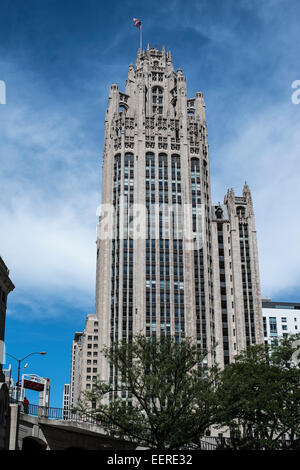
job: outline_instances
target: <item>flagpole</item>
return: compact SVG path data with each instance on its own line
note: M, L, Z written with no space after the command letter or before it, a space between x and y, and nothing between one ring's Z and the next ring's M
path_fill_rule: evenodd
M142 52L142 21L141 21L137 18L133 18L133 25L139 29L140 35L140 49Z

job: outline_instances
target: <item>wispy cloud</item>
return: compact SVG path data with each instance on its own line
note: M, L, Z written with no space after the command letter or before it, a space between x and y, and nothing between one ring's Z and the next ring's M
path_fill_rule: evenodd
M243 126L239 125L239 136L218 149L218 162L220 166L214 182L215 194L221 200L223 187L234 187L236 194L240 193L242 184L245 178L250 185L253 194L259 249L262 286L263 295L284 296L284 291L299 286L300 280L300 252L298 246L300 237L299 212L297 201L300 197L299 175L300 169L299 150L300 146L299 123L299 115L300 109L290 103L275 105L254 116L247 116L243 122Z
M30 95L32 101L15 99L11 90L11 101L0 109L0 149L1 155L0 178L0 216L1 224L0 241L1 253L10 268L13 280L17 288L12 298L16 304L21 302L26 311L30 310L33 316L38 312L38 303L34 306L38 291L46 298L50 292L60 299L64 298L68 304L81 296L86 300L88 294L93 297L95 272L96 209L100 199L100 149L96 138L92 140L84 119L79 115L72 115L73 108L64 102L55 102L42 90L34 89ZM33 86L28 77L19 71L18 80L12 77L12 84L21 83L29 88ZM43 91L43 106L34 99ZM54 310L49 303L49 308L43 315L52 315Z
M226 1L189 3L179 0L163 4L155 0L149 5L133 7L132 2L119 2L118 15L113 7L101 8L97 19L94 13L96 2L88 1L86 7L75 5L85 17L81 23L78 15L70 18L64 43L65 22L47 2L51 20L42 28L41 17L45 23L46 7L22 24L17 34L19 47L10 57L4 49L0 65L1 78L7 83L7 104L0 107L0 221L0 250L11 270L16 289L12 297L15 307L10 310L10 315L21 315L21 311L31 312L32 317L38 317L42 300L49 301L54 291L59 303L48 302L48 312L43 309L42 315L56 316L63 312L63 303L84 307L94 295L95 269L96 208L101 197L100 162L103 140L103 125L109 83L117 83L124 89L128 63L135 60L135 52L138 45L138 33L131 25L132 16L139 16L144 22L144 42L172 48L175 66L183 66L190 96L199 89L205 93L210 146L212 194L214 201L222 200L227 188L233 186L238 194L245 180L249 182L254 199L260 256L263 295L284 296L299 284L300 270L298 242L300 225L297 218L299 159L299 107L290 102L292 80L299 79L300 63L295 49L298 39L297 2L247 0L242 2ZM75 24L77 36L71 35Z

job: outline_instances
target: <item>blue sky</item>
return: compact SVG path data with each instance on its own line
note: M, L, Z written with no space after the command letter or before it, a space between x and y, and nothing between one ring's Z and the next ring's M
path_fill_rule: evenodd
M181 67L187 79L189 97L200 89L205 95L210 150L212 197L215 202L222 201L228 187L233 187L239 195L246 179L251 189L255 208L259 247L262 293L276 300L299 301L300 260L299 247L300 234L299 213L300 187L299 182L300 106L292 103L292 81L300 79L299 32L300 4L295 0L221 0L146 2L119 0L110 3L93 0L0 0L0 79L6 82L7 105L0 105L0 253L10 269L16 288L9 298L6 333L6 351L21 358L32 351L47 350L47 356L33 356L26 371L50 377L52 382L51 405L61 407L63 384L69 381L70 350L74 332L83 329L86 314L94 312L95 269L96 209L101 200L101 161L105 112L110 83L117 83L124 89L129 63L135 61L139 39L138 30L132 26L132 16L143 20L144 45L164 46L172 51L175 68Z

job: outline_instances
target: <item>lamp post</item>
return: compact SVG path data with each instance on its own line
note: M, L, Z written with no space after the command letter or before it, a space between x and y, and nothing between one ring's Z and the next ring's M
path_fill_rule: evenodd
M20 377L20 373L21 363L28 357L35 354L46 355L47 353L43 351L44 352L33 352L29 354L21 359L19 359L8 353L6 353L6 354L14 359L18 362L18 371L17 388L17 402L19 401L19 397L20 383L19 385Z

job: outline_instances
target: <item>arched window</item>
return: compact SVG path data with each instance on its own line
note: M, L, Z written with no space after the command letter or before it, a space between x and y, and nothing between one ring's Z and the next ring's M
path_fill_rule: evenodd
M134 162L134 155L131 153L126 153L125 156L125 163L129 163L129 162L133 164Z
M156 86L152 88L152 102L153 106L152 109L153 113L159 112L157 113L162 114L163 114L163 91L162 87L160 87Z
M167 154L163 153L159 153L159 162L164 164L167 165Z
M201 178L200 177L200 162L198 158L194 157L191 160L191 170L192 176Z
M119 152L118 154L116 154L114 158L115 162L115 164L120 164L121 160L121 156Z
M241 218L245 217L245 208L242 206L238 206L236 210L237 215L240 219Z
M223 211L221 207L218 207L215 212L217 220L218 219L222 219Z
M129 106L123 103L120 103L119 106L119 113L125 112L124 113L126 114L128 107Z
M171 161L172 159L172 166L176 166L175 165L179 167L180 167L180 156L177 154L172 154Z
M155 157L153 152L147 152L146 155L146 165L150 165L148 164L153 163L154 165Z

